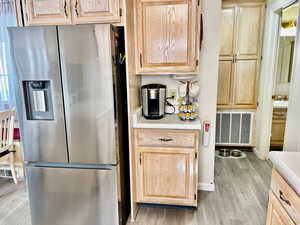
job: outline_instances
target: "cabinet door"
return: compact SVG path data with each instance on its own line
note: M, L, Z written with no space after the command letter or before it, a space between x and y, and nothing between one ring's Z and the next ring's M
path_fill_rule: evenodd
M272 125L272 132L271 141L271 145L276 146L283 146L284 141L284 137L286 124L285 120L273 120Z
M189 72L196 72L199 48L198 29L198 8L196 0L181 0L177 1L165 0L161 1L157 0L137 0L137 18L136 22L137 44L136 59L137 73L148 73L155 74Z
M224 60L228 59L230 60L233 58L234 54L235 40L234 35L235 37L235 27L236 9L235 5L224 5L222 10L221 23L221 31L220 52L220 59Z
M138 202L155 203L185 205L197 206L197 200L195 181L195 152L185 152L177 150L172 151L164 149L160 150L154 151L149 150L144 151L140 151L137 157L139 159L138 174Z
M266 225L296 225L289 216L285 210L277 199L272 192L271 192L269 196L269 202L268 207L267 220Z
M219 64L219 69L218 88L218 93L217 102L218 106L230 105L231 101L231 94L232 74L232 69L233 64L232 61L220 61Z
M234 68L233 89L233 103L236 107L237 106L248 108L256 108L256 92L257 74L259 66L257 65L259 64L257 60L240 60L242 61L238 61L234 64L235 70Z
M120 22L120 11L119 0L72 0L73 16L73 20L75 24L97 23L101 23Z
M260 58L261 52L261 46L263 30L264 14L264 3L248 3L246 4L239 4L237 11L237 32L236 49L237 59L256 59Z
M43 25L57 25L70 24L72 23L70 5L70 0L23 0L25 23L26 26Z

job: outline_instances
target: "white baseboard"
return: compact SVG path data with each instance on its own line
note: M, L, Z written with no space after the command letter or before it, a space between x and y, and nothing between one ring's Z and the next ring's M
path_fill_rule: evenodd
M215 184L213 183L214 184L208 183L198 183L198 190L207 191L213 191L211 192L215 191Z

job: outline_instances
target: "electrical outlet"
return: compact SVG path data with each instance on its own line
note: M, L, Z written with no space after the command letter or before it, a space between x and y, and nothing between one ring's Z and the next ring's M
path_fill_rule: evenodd
M175 89L168 89L168 97L173 97L175 100L177 96L177 90Z

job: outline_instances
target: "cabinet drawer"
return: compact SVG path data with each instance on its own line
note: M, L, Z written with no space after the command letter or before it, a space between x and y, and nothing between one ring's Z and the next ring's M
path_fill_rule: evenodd
M179 130L181 131L173 130L165 130L159 129L161 130L151 129L137 129L136 132L136 143L138 146L157 147L177 147L192 148L196 148L198 144L198 131L187 131Z
M272 191L269 194L269 200L267 217L267 221L266 225L282 224L287 225L295 225L295 224L289 216L286 211L277 199Z
M290 216L293 221L297 224L300 224L300 198L298 195L289 185L281 176L275 169L273 169L272 174L271 188L273 192L285 209Z

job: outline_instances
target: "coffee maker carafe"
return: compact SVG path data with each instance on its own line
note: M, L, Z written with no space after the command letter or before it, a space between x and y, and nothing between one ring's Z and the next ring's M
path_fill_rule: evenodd
M142 104L143 116L147 119L160 119L164 117L165 113L166 93L166 86L161 84L147 84L149 85L144 85L141 87L142 97Z

